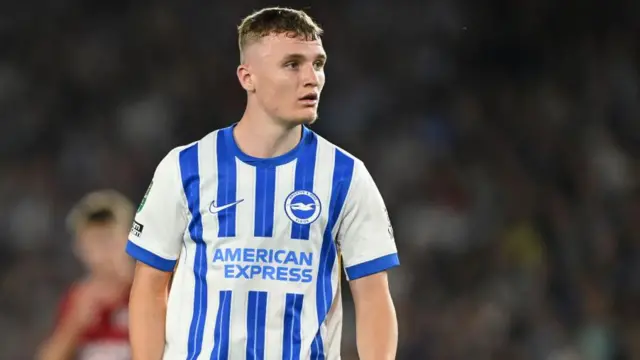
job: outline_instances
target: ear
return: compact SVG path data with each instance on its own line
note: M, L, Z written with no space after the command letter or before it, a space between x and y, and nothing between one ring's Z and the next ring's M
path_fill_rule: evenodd
M245 64L240 64L237 69L237 76L239 81L241 85L246 91L251 92L255 91L255 87L249 66Z

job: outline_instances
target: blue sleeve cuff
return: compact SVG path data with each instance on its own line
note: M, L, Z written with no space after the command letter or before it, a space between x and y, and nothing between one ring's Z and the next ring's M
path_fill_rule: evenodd
M162 271L169 272L173 271L177 262L176 260L171 260L163 258L137 245L130 240L126 244L126 252L133 258L139 261L157 269Z
M355 265L345 268L349 281L353 280L371 275L388 269L396 266L400 265L399 258L397 253L387 255Z

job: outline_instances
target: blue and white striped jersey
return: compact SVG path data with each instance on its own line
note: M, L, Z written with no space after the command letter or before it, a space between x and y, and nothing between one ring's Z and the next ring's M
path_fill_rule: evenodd
M383 200L372 178L362 162L304 127L300 144L286 155L268 159L253 158L241 152L233 139L233 126L211 133L195 143L172 150L159 164L149 189L138 210L126 251L137 260L164 271L176 270L168 301L164 359L314 359L339 359L342 321L339 272L344 267L347 279L352 280L385 270L399 264L395 242Z

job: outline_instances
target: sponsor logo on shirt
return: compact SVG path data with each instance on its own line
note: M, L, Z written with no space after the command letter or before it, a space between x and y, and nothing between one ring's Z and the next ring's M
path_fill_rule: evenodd
M258 279L287 282L297 282L308 283L313 281L313 253L279 249L247 248L216 248L213 254L213 264L222 264L225 278L232 279Z
M244 199L240 199L242 200L235 201L231 203L216 206L215 200L214 202L213 200L209 207L209 211L213 214L215 214L228 208L230 208L244 201Z
M131 231L132 234L137 237L140 237L143 230L144 226L138 222L134 220L133 225Z

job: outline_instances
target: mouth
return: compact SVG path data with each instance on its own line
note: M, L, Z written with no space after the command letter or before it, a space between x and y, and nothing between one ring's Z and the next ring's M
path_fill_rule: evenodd
M318 103L319 97L320 96L316 93L310 93L298 99L298 100L306 106L314 106Z

